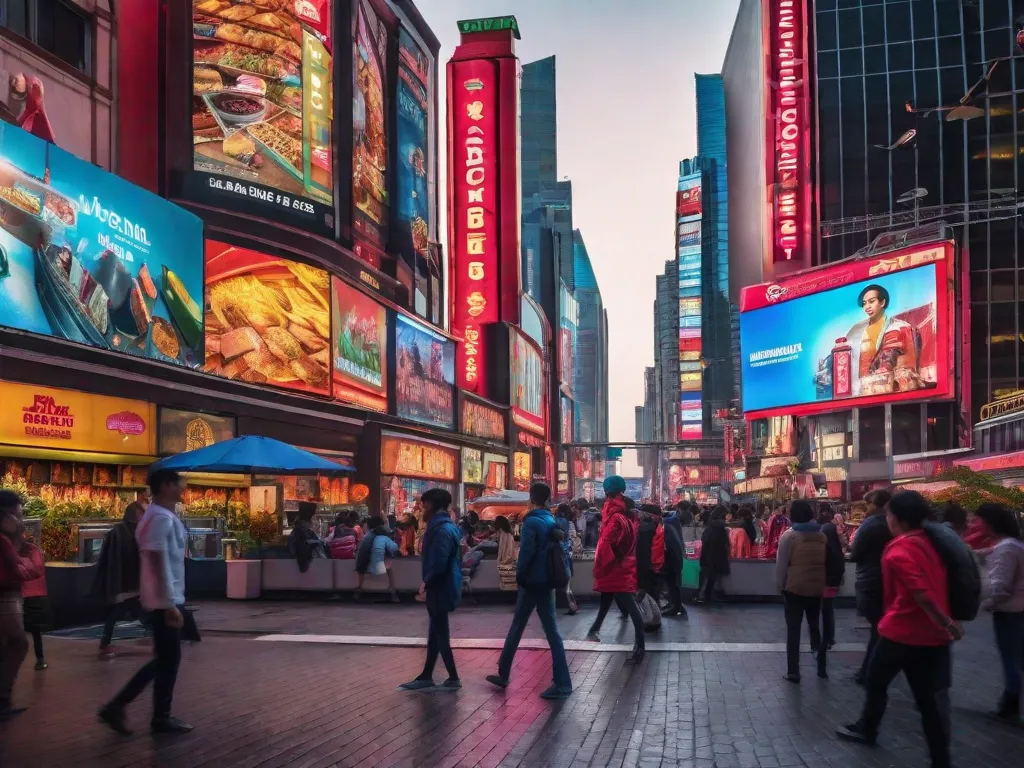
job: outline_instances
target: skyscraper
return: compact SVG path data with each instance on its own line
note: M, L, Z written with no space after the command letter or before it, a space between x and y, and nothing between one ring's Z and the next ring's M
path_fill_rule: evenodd
M607 391L608 371L607 321L600 290L583 237L578 229L573 234L576 283L574 293L579 306L579 320L573 389L576 398L577 412L576 438L578 442L600 442L608 440L608 395Z
M521 114L521 191L524 213L533 207L533 196L557 181L557 111L556 88L556 58L552 56L522 65L520 100Z

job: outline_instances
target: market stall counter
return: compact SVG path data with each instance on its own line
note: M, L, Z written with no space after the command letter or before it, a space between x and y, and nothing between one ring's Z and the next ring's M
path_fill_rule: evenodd
M780 597L775 585L776 560L772 559L735 559L730 559L730 574L722 577L717 583L728 599L735 600L756 600L775 599ZM843 582L839 589L838 598L854 597L855 564L848 561Z

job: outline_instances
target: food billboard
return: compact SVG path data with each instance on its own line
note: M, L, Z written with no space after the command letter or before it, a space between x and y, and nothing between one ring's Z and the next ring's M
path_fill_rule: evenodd
M284 219L324 232L334 233L334 171L332 157L332 131L333 95L331 21L333 0L196 0L192 10L193 52L192 127L194 155L192 164L204 187L216 196L231 199L251 210Z
M335 276L332 280L332 303L333 325L332 347L334 398L382 412L387 411L387 312L382 305Z
M206 246L206 286L204 306L206 338L206 357L203 370L226 378L320 395L330 395L331 377L330 279L326 271L244 248L208 239Z
M397 219L396 231L392 233L391 247L403 255L409 264L415 264L416 258L429 258L429 242L436 237L433 212L436 192L430 183L431 171L436 162L432 152L435 109L433 89L433 59L423 46L406 27L402 26L398 34L398 79L396 85L396 137L397 143L395 200Z
M352 182L353 226L356 233L375 245L383 247L387 240L387 225L390 213L388 181L389 141L387 112L388 66L391 32L369 0L356 0L355 27L353 31L353 102L352 106L353 136Z
M544 404L544 377L543 362L540 351L528 338L513 327L510 331L512 337L511 382L511 400L513 421L522 428L542 435L546 435Z
M909 248L874 258L850 261L807 272L773 283L747 287L741 294L740 337L744 412L754 418L781 413L802 415L888 402L948 397L952 392L953 306L952 295L953 245L942 242Z
M402 315L396 315L396 351L395 392L396 414L400 417L428 425L449 429L454 428L454 377L455 355L454 342L423 325Z
M11 125L0 122L0 325L179 365L199 366L203 358L203 318L196 300L201 298L203 279L203 225L199 218L164 200Z

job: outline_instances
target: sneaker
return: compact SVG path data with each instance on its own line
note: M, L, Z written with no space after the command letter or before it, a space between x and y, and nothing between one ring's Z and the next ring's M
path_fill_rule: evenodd
M601 642L599 633L595 631L590 631L586 636L586 641L590 642L599 643Z
M133 732L126 726L126 714L124 708L111 704L107 704L98 711L98 719L117 733L126 736L130 736Z
M499 675L490 675L485 678L487 682L488 682L498 687L503 689L507 687L509 683L508 678L503 677Z
M572 690L561 689L554 685L553 685L540 694L541 698L549 700L560 700L569 698L572 694Z
M176 734L185 734L194 730L193 726L179 719L169 716L156 718L151 721L151 730L153 733Z
M48 664L46 663L44 659L38 659L35 664L34 668L36 671L40 671L44 670L48 668Z
M462 689L461 681L458 679L448 679L441 684L435 687L435 690L439 691L452 692Z
M428 689L436 687L433 681L434 680L418 678L414 680L400 685L398 690L412 691L416 691Z
M801 676L798 674L792 674L788 673L783 676L783 679L791 683L799 684L801 680Z
M870 746L875 746L876 741L875 737L866 734L860 722L845 726L841 726L836 729L836 735L841 739L848 741L864 744Z

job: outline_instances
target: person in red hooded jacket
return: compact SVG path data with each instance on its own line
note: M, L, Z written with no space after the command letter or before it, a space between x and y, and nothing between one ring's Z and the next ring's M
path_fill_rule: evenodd
M628 660L637 663L643 659L645 652L643 618L634 596L638 584L636 554L639 520L635 512L628 509L624 499L625 481L621 476L613 475L605 479L604 486L606 499L602 512L602 520L593 569L595 591L601 595L599 612L587 635L587 639L593 642L600 642L599 631L613 601L629 616L633 623L636 637L634 648Z

